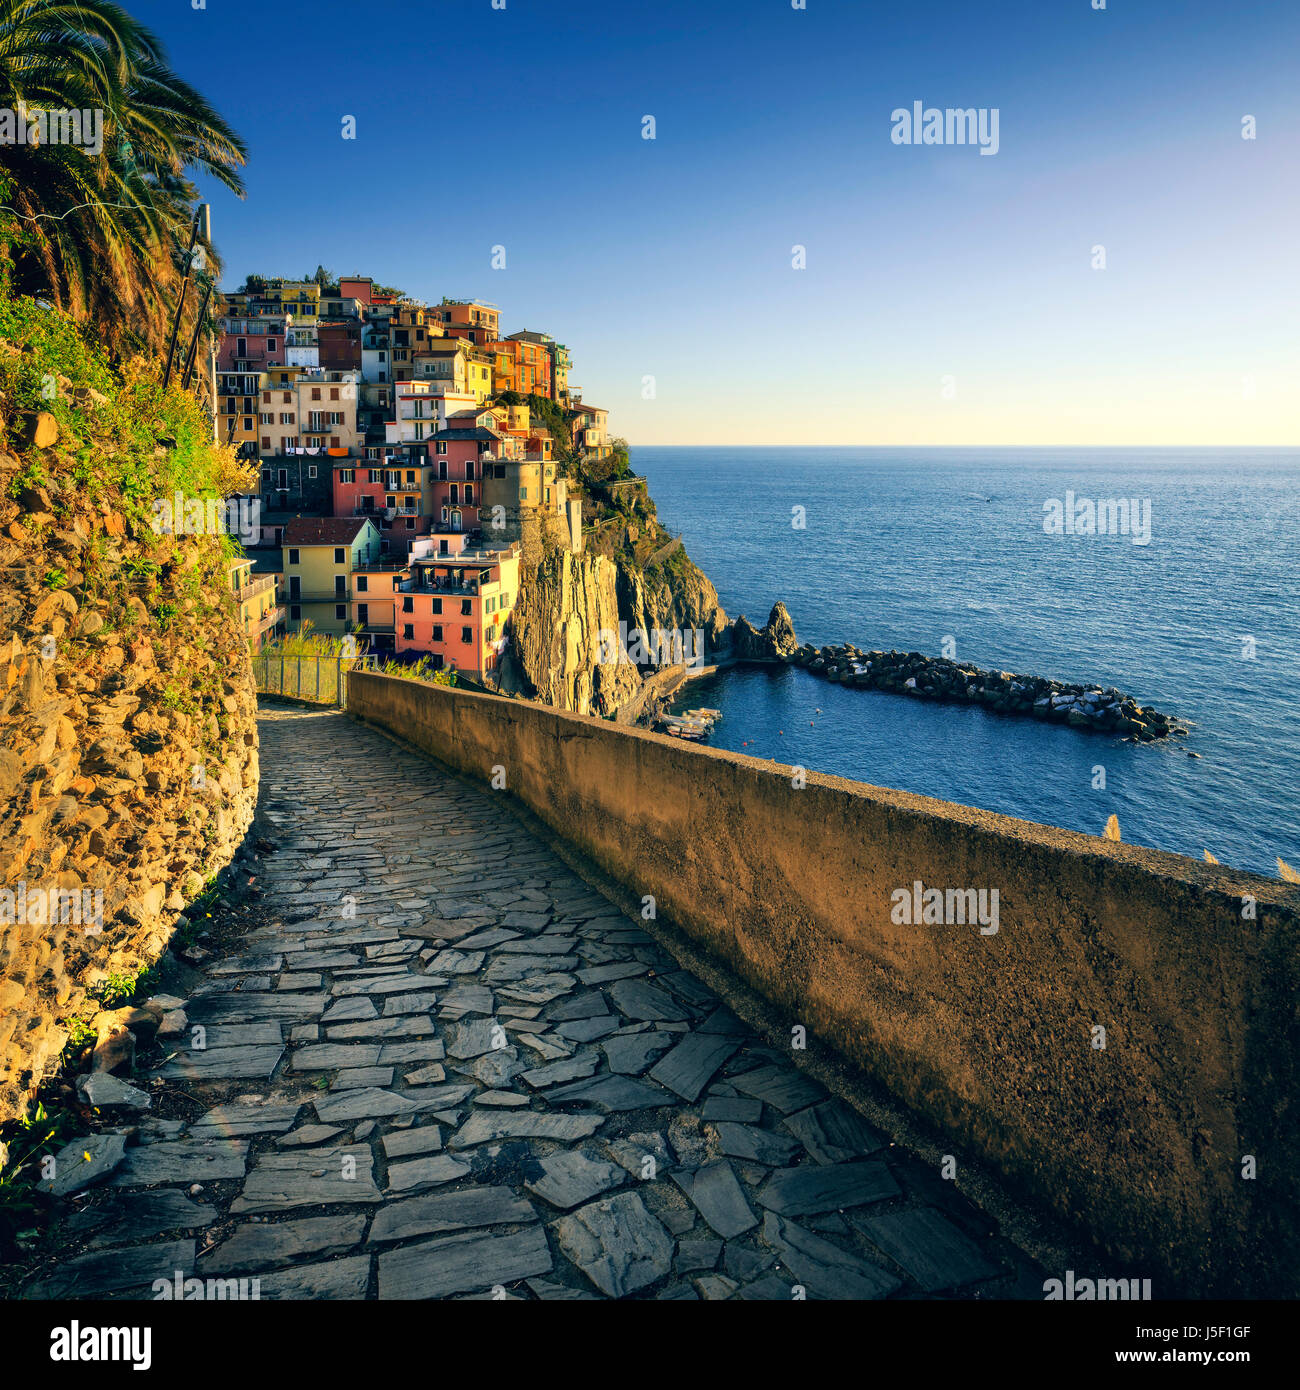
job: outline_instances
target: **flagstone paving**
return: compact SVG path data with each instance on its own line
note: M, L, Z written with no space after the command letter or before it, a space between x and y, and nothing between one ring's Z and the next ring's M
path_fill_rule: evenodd
M263 710L261 828L277 847L263 859L262 902L272 912L186 1001L187 1026L158 1072L208 1106L190 1125L145 1117L99 1204L78 1215L94 1242L33 1293L147 1297L155 1278L259 1275L262 1298L427 1298L878 1299L890 1297L1041 1297L1041 1271L994 1230L994 1222L756 1035L709 990L503 809L493 793L467 786L338 713Z

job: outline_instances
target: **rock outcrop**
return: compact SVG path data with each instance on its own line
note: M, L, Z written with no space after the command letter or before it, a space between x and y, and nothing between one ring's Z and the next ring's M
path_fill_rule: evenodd
M578 713L611 716L638 696L656 664L639 660L638 645L629 639L629 633L663 634L680 639L678 648L692 653L698 632L706 654L714 649L726 631L726 620L711 582L684 556L673 566L642 570L600 555L550 548L534 567L522 566L520 600L514 616L513 639L503 666L502 689Z
M782 602L776 602L764 627L758 630L742 615L738 616L731 628L732 655L739 660L785 660L798 649L798 643L791 617Z

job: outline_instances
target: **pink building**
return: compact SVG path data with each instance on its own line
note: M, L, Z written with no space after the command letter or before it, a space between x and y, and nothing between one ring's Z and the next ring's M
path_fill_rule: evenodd
M218 321L222 330L217 357L218 372L241 371L261 372L270 367L284 366L285 360L284 321L268 318L239 318L227 316Z
M386 550L394 556L404 555L419 538L428 536L433 527L433 517L428 504L423 468L418 465L399 465L354 458L337 461L333 471L332 504L333 514L338 517L364 516L372 519L379 530Z
M397 584L395 650L430 656L438 669L457 669L482 680L493 680L509 638L510 621L518 596L519 553L514 547L494 550L466 550L454 557L418 558L410 564L410 576Z

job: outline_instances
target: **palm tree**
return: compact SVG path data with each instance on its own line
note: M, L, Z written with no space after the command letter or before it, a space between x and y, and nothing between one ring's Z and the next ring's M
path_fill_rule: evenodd
M0 0L0 111L102 111L103 148L97 155L72 145L23 143L4 147L0 184L0 259L10 259L11 290L41 297L76 314L115 353L137 348L156 349L164 342L182 280L197 192L187 173L206 172L243 196L238 169L246 160L246 146L202 96L167 67L164 50L151 32L109 0ZM215 270L213 248L203 245L205 264Z

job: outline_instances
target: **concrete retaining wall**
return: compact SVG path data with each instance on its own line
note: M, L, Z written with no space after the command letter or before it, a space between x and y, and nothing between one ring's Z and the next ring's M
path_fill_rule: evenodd
M348 708L476 779L504 768L507 791L616 879L657 900L658 916L827 1043L950 1139L954 1154L977 1153L1030 1201L1050 1207L1153 1280L1156 1293L1293 1296L1300 1290L1295 1196L1298 1158L1295 1009L1300 933L1300 889L1233 870L811 772L799 790L781 765L523 703L354 671L349 677ZM982 934L978 925L906 924L897 893L919 881L926 887L998 890L998 932ZM1255 899L1254 920L1243 919L1243 897Z

